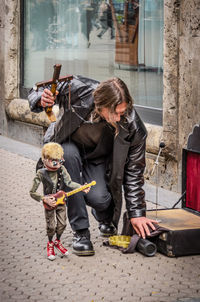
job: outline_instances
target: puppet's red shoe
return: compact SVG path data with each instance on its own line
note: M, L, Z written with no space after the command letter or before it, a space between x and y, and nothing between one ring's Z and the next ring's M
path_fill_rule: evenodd
M56 239L54 243L55 248L64 256L67 256L69 254L67 249L64 248L60 241L61 240Z
M52 261L52 260L56 260L55 259L54 244L53 241L49 242L47 244L47 258Z

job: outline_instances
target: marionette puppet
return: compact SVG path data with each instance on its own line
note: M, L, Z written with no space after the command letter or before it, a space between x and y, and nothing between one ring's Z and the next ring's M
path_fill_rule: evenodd
M60 252L62 256L68 256L68 251L61 243L60 239L66 227L66 205L67 197L73 194L77 193L81 191L88 193L91 186L96 184L95 180L89 184L86 184L82 186L78 183L72 181L70 176L63 164L64 162L63 156L64 154L63 148L57 143L50 142L44 145L42 149L42 159L44 167L38 170L33 180L33 184L30 193L31 197L39 202L43 201L46 223L46 227L48 239L47 248L47 258L50 260L55 260L55 256L54 247ZM39 194L37 190L41 182L43 185L43 195ZM65 189L65 186L73 190L69 192L62 191ZM53 238L56 233L56 238L53 242Z

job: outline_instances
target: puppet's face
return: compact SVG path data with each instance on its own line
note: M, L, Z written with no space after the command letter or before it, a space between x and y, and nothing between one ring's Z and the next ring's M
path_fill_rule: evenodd
M50 171L55 171L59 169L63 163L64 161L64 159L44 159L43 162L45 167Z

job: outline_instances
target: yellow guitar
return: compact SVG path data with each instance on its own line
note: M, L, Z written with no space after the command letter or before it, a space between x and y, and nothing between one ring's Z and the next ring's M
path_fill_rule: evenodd
M69 192L59 191L51 196L55 197L56 202L56 206L58 206L60 204L65 204L66 202L67 197L71 196L72 195L82 191L89 187L96 185L96 181L92 181L91 183L84 185L80 187ZM45 208L45 209L50 210L55 209L44 202L43 203L43 204Z

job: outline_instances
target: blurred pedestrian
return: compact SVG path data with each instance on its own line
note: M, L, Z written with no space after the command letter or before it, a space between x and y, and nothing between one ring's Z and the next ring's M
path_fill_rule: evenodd
M113 39L114 37L114 32L112 16L111 8L109 4L105 2L102 2L101 6L100 4L99 17L99 23L101 27L101 31L100 32L97 36L100 38L105 34L108 29L110 29L110 38Z

